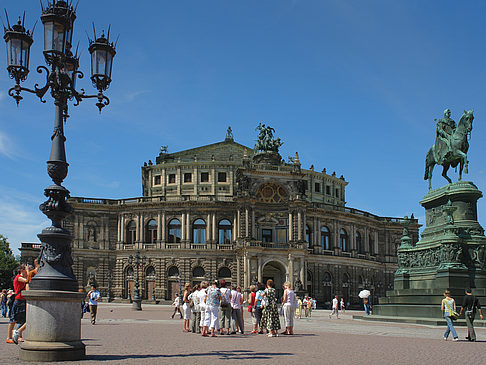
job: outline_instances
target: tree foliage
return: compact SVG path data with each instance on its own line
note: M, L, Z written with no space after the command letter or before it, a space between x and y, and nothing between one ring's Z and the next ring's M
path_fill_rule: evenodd
M13 271L17 267L18 263L13 254L8 241L7 238L0 234L0 289L5 288L11 288L12 286Z

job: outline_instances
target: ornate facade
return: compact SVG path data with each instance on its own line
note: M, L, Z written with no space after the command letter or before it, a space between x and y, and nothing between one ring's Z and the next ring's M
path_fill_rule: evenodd
M352 303L358 303L357 293L363 288L371 289L374 297L381 296L393 286L393 275L397 268L397 255L402 229L399 218L381 217L345 206L345 189L348 184L342 176L302 168L297 155L286 164L277 150L259 152L235 142L230 129L224 141L171 154L164 146L154 162L150 161L142 167L143 197L115 200L74 197L69 200L75 211L63 224L73 233L74 271L81 287L94 277L105 298L109 287L114 299L128 299L133 291L136 267L128 258L138 250L145 259L140 268L140 288L144 299L170 300L185 282L199 282L205 279L222 278L246 288L257 281L274 280L279 289L285 280L292 282L298 291L312 295L322 304L329 301L336 293ZM35 256L38 244L22 243L22 258L28 260ZM409 227L414 243L418 240L418 224L415 219Z

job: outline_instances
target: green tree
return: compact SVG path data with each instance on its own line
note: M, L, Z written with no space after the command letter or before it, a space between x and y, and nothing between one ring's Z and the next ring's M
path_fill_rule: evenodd
M11 288L12 284L13 270L17 267L18 263L13 254L8 241L7 242L7 238L0 234L0 289L5 288Z

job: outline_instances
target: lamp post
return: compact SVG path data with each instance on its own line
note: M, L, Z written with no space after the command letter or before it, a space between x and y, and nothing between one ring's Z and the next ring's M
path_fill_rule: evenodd
M102 93L109 87L115 47L104 34L89 41L89 51L91 55L91 81L98 91L97 95L86 95L84 91L78 92L75 88L76 78L82 78L83 74L79 69L79 57L72 53L72 40L76 11L71 3L61 0L48 0L44 7L41 1L42 9L41 19L44 29L44 55L46 66L38 66L36 70L40 73L45 73L46 81L44 86L31 89L21 86L28 76L29 70L30 47L33 42L33 32L25 29L24 20L19 19L18 23L11 26L7 15L7 26L4 26L4 37L7 48L8 73L16 83L7 93L13 97L18 105L23 98L20 93L25 92L35 94L45 104L44 97L49 90L54 100L55 114L50 156L47 162L47 171L54 184L45 189L44 194L48 200L40 205L40 209L52 222L51 226L44 229L38 236L42 243L38 273L32 280L29 291L24 295L27 299L27 315L29 322L20 351L20 360L45 361L81 360L85 355L85 346L80 340L80 326L79 305L82 295L78 293L78 283L72 269L73 260L71 254L72 235L61 223L71 213L72 208L67 201L70 192L61 184L68 174L68 164L66 160L65 147L64 125L68 117L68 101L73 101L74 107L86 98L96 98L98 110L109 104L109 99Z
M108 270L107 278L108 282L107 295L107 301L110 302L112 301L111 291L112 287L113 273L111 270Z
M130 266L133 262L135 264L136 268L135 286L133 302L132 307L133 310L142 310L141 302L142 302L139 291L139 274L140 264L145 265L146 260L146 256L140 256L140 252L141 251L137 250L135 256L130 255L128 259Z

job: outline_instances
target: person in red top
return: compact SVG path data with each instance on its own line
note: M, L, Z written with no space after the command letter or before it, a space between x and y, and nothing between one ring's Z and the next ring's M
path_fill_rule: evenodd
M256 302L255 304L256 296L256 289L255 285L251 285L249 289L250 289L249 299L248 300L249 304L248 306L248 310L251 314L252 319L253 329L250 333L253 334L258 333L258 323L255 314Z
M22 333L25 329L26 325L26 303L25 299L22 295L22 290L25 290L28 279L28 270L24 264L21 264L17 270L17 274L13 281L15 300L11 312L8 328L8 335L6 343L18 343L18 341L23 341L22 337ZM16 324L20 326L17 330L13 331Z

